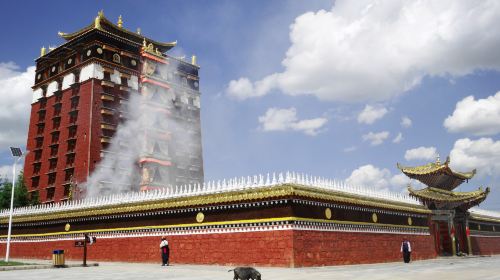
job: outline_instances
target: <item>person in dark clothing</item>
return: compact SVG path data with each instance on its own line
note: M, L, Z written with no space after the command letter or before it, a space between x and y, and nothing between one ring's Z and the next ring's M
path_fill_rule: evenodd
M162 257L162 266L168 266L169 264L169 246L168 241L167 241L165 236L163 236L161 240L162 240L160 244L160 249Z
M410 240L404 239L402 242L401 247L401 251L403 255L403 259L405 263L409 263L411 258L411 245L409 241Z

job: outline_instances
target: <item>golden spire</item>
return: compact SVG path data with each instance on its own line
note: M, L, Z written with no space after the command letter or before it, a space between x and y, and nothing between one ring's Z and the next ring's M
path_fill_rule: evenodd
M146 39L144 36L143 43L143 48L147 48L147 44Z
M191 63L192 65L196 65L196 59L197 59L196 55L192 55L191 59Z
M118 24L118 27L122 28L123 24L122 16L120 15L118 19L117 26Z
M46 55L46 48L43 46L41 49L41 54L40 55L41 57Z
M440 165L441 163L439 154L438 153L436 160L436 164Z

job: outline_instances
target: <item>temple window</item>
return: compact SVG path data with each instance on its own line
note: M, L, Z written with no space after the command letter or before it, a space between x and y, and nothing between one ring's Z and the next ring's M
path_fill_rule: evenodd
M126 86L128 86L128 79L125 77L121 77L121 85Z

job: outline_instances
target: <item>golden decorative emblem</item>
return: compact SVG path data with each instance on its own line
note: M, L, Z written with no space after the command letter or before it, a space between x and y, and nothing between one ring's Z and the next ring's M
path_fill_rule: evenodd
M69 223L68 222L65 226L65 231L69 231L71 227Z
M408 225L410 225L411 226L413 222L412 223L412 218L410 217L408 217Z
M377 223L378 219L378 217L376 213L373 213L372 216L372 221L375 223Z
M198 223L202 223L204 220L204 214L201 212L199 212L196 216L196 220Z
M327 219L331 219L332 217L332 212L330 208L326 208L325 211L325 216Z

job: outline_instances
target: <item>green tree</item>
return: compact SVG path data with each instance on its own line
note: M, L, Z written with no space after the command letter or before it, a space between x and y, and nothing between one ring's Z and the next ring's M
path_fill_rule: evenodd
M16 180L16 186L14 196L14 207L19 207L38 204L38 196L29 197L28 193L27 188L24 183L24 176L22 172L21 172ZM10 203L12 186L12 182L6 182L1 186L0 193L0 209L6 209L10 208Z

